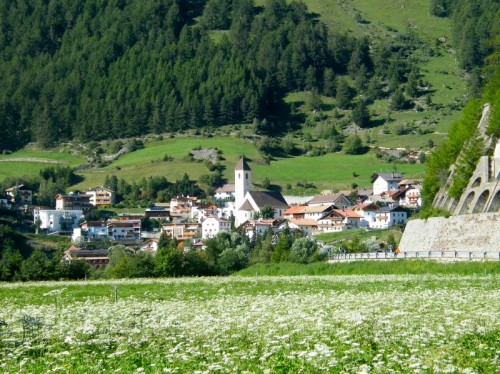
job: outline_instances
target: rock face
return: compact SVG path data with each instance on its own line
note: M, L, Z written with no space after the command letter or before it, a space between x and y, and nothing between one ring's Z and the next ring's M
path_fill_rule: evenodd
M439 191L434 200L433 206L448 210L453 215L460 215L472 213L492 213L500 211L500 139L496 144L495 150L492 158L485 156L481 157L471 178L466 188L461 197L457 200L448 195L448 189L451 184L456 166L451 167L448 181L444 187ZM482 117L478 126L479 133L483 140L485 148L485 152L494 146L493 139L486 135L487 121L488 123L490 112L490 106L486 104L483 111Z
M486 252L500 252L500 213L484 213L478 214L452 216L449 218L437 217L426 220L413 220L408 222L403 236L399 246L401 251L431 251Z
M408 222L399 247L401 251L435 251L500 252L500 139L496 144L493 157L481 156L474 173L470 179L468 185L459 200L454 199L448 195L448 189L451 183L456 165L451 166L449 180L434 198L433 206L449 210L452 215L449 219L438 217L425 220L414 220ZM478 128L480 136L484 139L485 153L494 145L493 139L486 136L486 129L490 111L490 106L486 103Z

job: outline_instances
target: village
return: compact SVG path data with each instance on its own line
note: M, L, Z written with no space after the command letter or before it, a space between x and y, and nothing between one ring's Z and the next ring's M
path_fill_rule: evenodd
M156 254L161 233L176 239L179 248L185 247L187 242L192 247L204 249L204 241L222 232L229 232L237 228L249 238L262 237L270 230L276 237L284 230L300 231L301 235L311 237L317 234L359 229L385 229L398 225L404 226L407 222L409 214L421 206L421 184L404 179L402 174L397 172L376 174L370 189L332 193L328 191L320 195L301 198L283 195L276 191L252 191L251 169L243 156L234 168L234 184L227 184L217 189L211 200L205 202L194 196L178 196L165 203L157 203L140 213L122 213L114 217L101 221L86 220L86 214L92 210L109 207L115 203L115 191L105 187L94 188L82 193L57 194L54 207L31 206L32 192L21 185L12 187L4 191L8 198L0 200L0 204L5 208L11 208L14 201L22 209L33 212L33 222L37 233L71 236L72 244L65 252L65 260L83 259L94 267L104 267L108 261L107 248L101 248L97 245L89 248L88 243L121 244L135 250ZM145 225L145 221L154 222L156 225Z

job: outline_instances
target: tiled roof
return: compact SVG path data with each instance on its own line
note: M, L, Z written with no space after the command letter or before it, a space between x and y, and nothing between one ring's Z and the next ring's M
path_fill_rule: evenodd
M4 191L7 192L12 192L16 189L19 190L23 188L24 186L24 184L20 184L9 188Z
M403 175L399 173L380 173L379 172L378 177L380 177L386 181L401 181L403 177Z
M282 195L278 192L270 191L254 191L249 193L259 208L262 208L266 206L269 206L273 208L284 209L288 209L289 207Z
M231 192L235 192L235 184L226 184L221 187L218 188L214 191L217 193Z
M290 214L296 214L303 213L305 206L292 206L283 213L287 215Z
M404 179L399 182L400 185L411 185L415 184L415 181L407 179Z
M206 217L205 221L209 219L213 219L219 222L230 222L229 220L222 218L220 218L216 216L210 215L212 216Z
M338 199L342 197L347 198L344 194L340 193L335 193L337 194L320 195L316 196L307 203L310 204L331 204L335 203Z
M55 197L58 198L60 197L66 199L81 199L88 200L90 199L90 195L84 194L59 194Z
M380 207L375 204L370 202L371 203L361 203L357 204L351 208L351 210L356 211L362 211L366 209L366 208L371 206L372 207L376 209L377 209Z
M107 225L107 223L102 221L86 221L81 224L81 226L87 225L85 226L89 227L106 227Z
M340 215L344 217L353 218L362 218L364 217L355 212L351 210L346 209L346 210L337 209L333 210Z
M373 190L371 189L358 189L357 193L359 197L360 196L368 196L373 194Z
M312 219L288 219L288 221L293 223L299 226L317 226L318 224L318 222Z
M333 210L331 209L335 208L335 205L331 204L331 205L314 206L310 206L304 207L303 213L324 213L322 212Z
M255 221L255 225L266 226L279 226L283 221L284 223L285 219L277 218L279 219L272 219L260 220L256 222Z

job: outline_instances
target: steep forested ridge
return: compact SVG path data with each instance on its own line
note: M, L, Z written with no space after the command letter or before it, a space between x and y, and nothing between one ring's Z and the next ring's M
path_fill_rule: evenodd
M456 162L462 151L462 160L456 173L449 192L450 196L458 200L466 186L480 156L484 154L484 150L477 137L477 127L483 104L487 102L491 105L491 112L487 132L494 137L500 137L500 122L499 118L500 98L499 32L500 8L499 0L469 1L431 0L431 10L437 16L450 16L452 20L453 36L459 62L464 69L470 73L469 92L477 98L469 101L462 111L462 118L454 123L450 128L448 140L439 148L429 160L424 183L423 196L425 205L429 208L439 188L444 186L447 179L450 166Z
M252 0L192 0L188 1L170 0L53 0L25 1L4 0L0 5L0 149L14 149L34 139L44 147L75 138L82 141L135 136L149 132L177 131L188 128L219 125L267 118L265 131L274 132L288 129L293 123L286 119L288 110L282 100L286 92L305 89L335 95L338 74L349 73L359 90L364 90L372 76L390 81L393 89L408 79L410 71L417 71L408 59L410 44L405 36L389 44L382 43L371 52L368 38L358 39L338 33L328 32L325 26L311 15L303 3L294 1L287 5L286 0L269 0L264 7L255 7Z

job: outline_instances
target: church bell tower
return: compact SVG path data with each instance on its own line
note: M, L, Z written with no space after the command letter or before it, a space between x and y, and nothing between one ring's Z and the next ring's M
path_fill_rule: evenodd
M235 168L235 208L238 209L240 208L244 201L245 196L248 191L250 191L251 181L251 170L244 157L242 157L239 161Z

